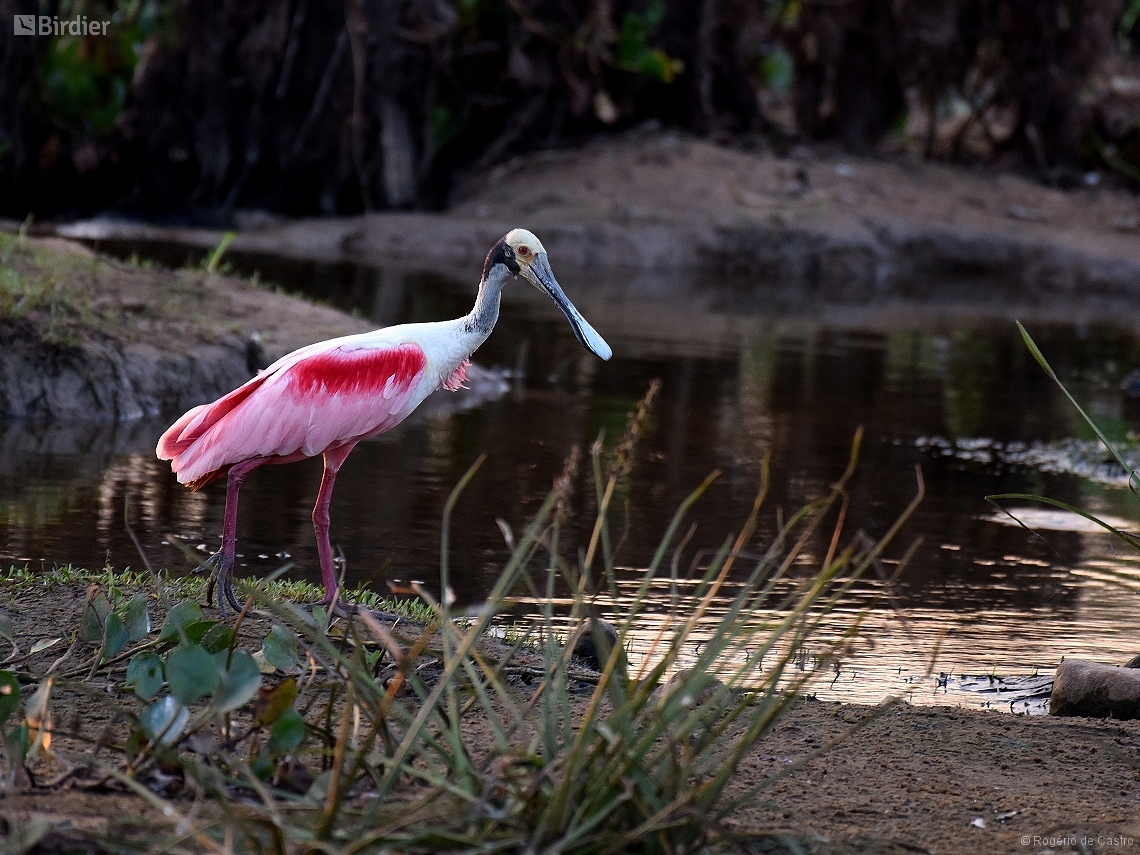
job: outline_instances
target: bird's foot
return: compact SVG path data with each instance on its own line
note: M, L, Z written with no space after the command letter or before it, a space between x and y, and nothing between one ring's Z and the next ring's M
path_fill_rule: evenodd
M239 614L243 608L237 599L230 580L234 559L220 551L214 554L194 571L198 572L211 571L206 591L206 606L212 606L215 587L218 591L218 608L224 620L226 616L226 602Z
M319 605L335 617L348 618L365 614L377 620L393 622L405 619L400 615L369 608L365 606L346 602L339 598L339 592L335 590L326 594L325 599L314 605Z

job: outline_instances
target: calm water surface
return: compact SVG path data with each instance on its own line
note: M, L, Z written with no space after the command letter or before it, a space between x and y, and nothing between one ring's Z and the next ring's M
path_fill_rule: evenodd
M683 565L740 529L758 489L762 458L771 455L772 487L752 549L759 551L772 537L778 519L824 493L844 468L856 427L866 431L846 532L881 537L915 495L917 464L928 496L887 553L889 571L916 539L921 543L893 586L871 578L856 586L827 630L838 632L842 619L869 608L857 652L815 685L819 696L871 702L900 691L913 701L1010 707L1008 691L979 694L963 689L1004 687L996 678L1049 674L1063 655L1123 661L1140 651L1140 559L1101 533L1048 514L1028 518L1036 532L1008 524L983 497L998 492L1037 492L1125 521L1136 518L1136 500L1113 479L1067 404L1027 353L1013 326L1009 297L980 282L942 286L956 301L933 304L904 300L844 305L785 295L777 285L702 284L681 294L642 279L630 282L557 269L564 288L614 348L614 360L604 364L579 348L559 313L522 283L507 290L500 324L475 361L513 371L513 392L474 410L418 419L356 449L339 476L332 507L333 539L347 558L349 582L437 580L441 513L450 489L482 452L488 458L455 509L450 560L456 595L468 603L484 595L508 553L497 519L519 532L542 501L572 445L587 450L602 431L611 445L621 433L628 413L656 377L662 392L638 448L627 494L628 531L619 559L632 569L646 564L676 505L714 469L722 473L688 517L697 527ZM190 561L169 544L177 538L204 556L219 544L225 485L189 494L152 455L157 437L177 412L119 426L0 427L0 559L7 563L139 566L123 522L125 502L152 564L187 569ZM355 267L238 257L236 265L384 323L453 317L469 309L475 286ZM242 570L261 574L293 561L295 574L319 580L310 516L322 472L318 461L254 472L243 490L239 534ZM1137 331L1098 323L1065 323L1063 306L1030 329L1077 397L1122 439L1140 417L1140 404L1119 391L1119 380L1140 362ZM587 540L593 519L593 488L582 472L562 539L568 555ZM806 549L817 561L827 550L830 528ZM643 636L651 639L658 619L647 619ZM1015 711L1041 709L1018 699Z

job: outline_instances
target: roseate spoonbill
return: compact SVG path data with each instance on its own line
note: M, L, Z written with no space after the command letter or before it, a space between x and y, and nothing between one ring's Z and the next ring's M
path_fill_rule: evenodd
M329 537L329 505L337 472L356 443L395 427L435 389L458 390L465 379L470 355L487 339L497 321L502 287L518 275L546 293L568 318L578 342L605 361L612 356L611 348L574 307L555 279L542 243L529 231L515 228L497 242L487 255L475 305L469 315L449 321L400 325L312 344L284 356L243 385L214 402L190 409L163 434L157 446L158 459L169 460L180 482L195 490L226 474L227 488L221 549L200 567L212 571L206 602L217 584L219 608L224 611L223 599L240 611L229 579L234 563L239 489L250 472L264 464L284 464L322 454L324 471L313 515L326 605L336 602L337 586Z

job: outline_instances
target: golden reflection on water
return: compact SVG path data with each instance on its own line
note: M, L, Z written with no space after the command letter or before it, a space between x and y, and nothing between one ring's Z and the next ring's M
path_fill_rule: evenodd
M1075 606L1055 608L975 608L967 612L933 603L923 607L894 607L887 584L869 579L849 591L831 612L819 617L816 629L786 665L782 681L785 686L807 676L806 692L822 700L874 705L893 695L915 705L951 705L1023 713L1044 713L1047 709L1047 683L1062 658L1082 658L1121 665L1140 652L1140 611L1136 607L1140 586L1140 555L1113 554L1106 537L1090 532L1084 545L1090 557L1071 570L1071 584L1079 590ZM678 598L666 578L652 581L649 596L625 637L631 676L638 679L661 661L695 605L694 582L680 582ZM732 652L719 660L722 680L740 671L767 644L771 629L787 617L787 611L757 610L750 625L732 627L741 635ZM686 641L665 677L695 665L700 648L717 628L736 591L730 586L685 637ZM638 579L619 579L617 601L598 600L602 618L617 625L629 615ZM745 674L740 683L758 685L790 648L785 637L752 666L753 680ZM566 638L576 628L564 617L555 617L556 632ZM1037 694L1023 692L1013 678L1031 678ZM537 630L540 618L514 619ZM1000 562L1015 566L1024 560L1011 554ZM789 593L791 581L774 592L779 596ZM853 625L859 627L850 644L844 643ZM567 609L572 601L562 598L553 604ZM537 608L539 600L519 600Z

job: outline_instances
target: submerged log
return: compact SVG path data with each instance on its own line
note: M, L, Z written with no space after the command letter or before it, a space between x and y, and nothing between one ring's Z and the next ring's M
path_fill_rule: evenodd
M1050 699L1050 714L1059 716L1110 717L1123 720L1140 718L1140 668L1108 665L1082 660L1070 659L1061 663L1057 670Z

